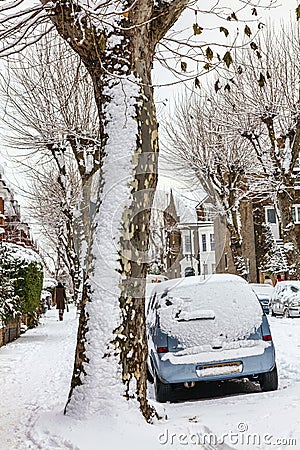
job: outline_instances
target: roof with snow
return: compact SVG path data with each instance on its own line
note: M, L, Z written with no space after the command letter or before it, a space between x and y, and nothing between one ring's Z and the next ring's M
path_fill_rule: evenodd
M197 223L197 214L196 210L197 206L203 202L207 198L207 194L203 190L199 189L193 190L192 191L172 189L170 194L173 196L176 212L180 219L180 223L184 224L191 223Z

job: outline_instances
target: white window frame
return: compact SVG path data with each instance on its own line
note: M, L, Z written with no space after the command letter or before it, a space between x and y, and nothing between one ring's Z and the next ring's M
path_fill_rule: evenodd
M201 236L201 248L203 253L207 252L208 247L207 242L207 235L206 233L202 233ZM202 238L205 237L205 239ZM205 250L204 248L205 246Z
M214 233L210 233L210 249L212 252L215 251L215 246Z
M294 223L296 224L300 224L300 204L293 204L292 209L294 209L295 213L293 216L294 218L295 216Z

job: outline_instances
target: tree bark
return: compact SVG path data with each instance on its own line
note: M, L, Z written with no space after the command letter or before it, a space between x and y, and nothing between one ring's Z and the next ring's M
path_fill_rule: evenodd
M278 193L277 198L277 202L280 215L284 248L286 256L289 269L289 277L300 280L300 268L299 264L300 260L299 244L297 238L294 221L292 215L292 210L291 210L295 197L295 193L293 188L288 190L282 190Z

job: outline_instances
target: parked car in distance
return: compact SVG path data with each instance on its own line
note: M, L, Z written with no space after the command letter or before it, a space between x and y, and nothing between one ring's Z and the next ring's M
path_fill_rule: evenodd
M164 275L160 274L159 275L153 274L148 274L146 277L146 293L145 297L146 297L145 301L146 307L147 309L148 302L151 295L153 289L156 287L157 283L161 283L167 281L168 279L168 277Z
M147 368L148 380L154 382L156 401L165 402L172 399L178 389L190 389L203 382L245 378L258 381L263 391L276 390L278 385L277 371L275 361L275 351L267 318L263 312L255 293L244 279L235 275L215 274L205 278L201 276L193 276L167 281L156 286L151 293L147 309L147 319L148 355Z
M168 280L168 277L164 275L160 274L156 275L157 274L148 274L146 277L146 283L160 283Z
M275 287L271 299L271 305L270 307L272 316L298 317L300 317L300 281L288 280L290 281L286 281L278 282Z
M269 314L270 310L270 305L271 299L274 289L274 287L269 284L250 283L250 285L253 290L257 296L262 306L263 310L266 314Z

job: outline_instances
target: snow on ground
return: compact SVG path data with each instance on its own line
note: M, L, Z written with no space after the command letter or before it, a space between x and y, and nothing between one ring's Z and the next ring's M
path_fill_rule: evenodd
M29 330L14 342L0 348L0 412L1 416L0 423L0 450L25 450L25 448L39 448L33 446L27 447L27 438L31 436L32 426L42 410L56 409L62 411L68 395L75 350L77 321L76 316L76 308L72 307L69 313L65 311L65 319L62 323L58 321L58 311L54 309L47 311L46 316L41 321L41 325L37 328Z
M245 381L205 385L195 393L193 399L182 396L176 404L157 405L168 418L149 426L136 414L131 411L125 419L115 411L112 417L93 416L88 421L66 417L62 413L68 393L73 364L77 323L76 310L73 306L63 322L57 322L57 311L53 309L47 312L42 324L36 329L27 331L20 339L0 349L0 378L1 382L0 407L1 414L0 427L0 450L7 450L68 450L123 450L204 449L209 450L242 449L300 449L300 319L269 318L276 347L280 381L279 391L261 394L258 385ZM153 387L149 385L149 396L153 398Z

